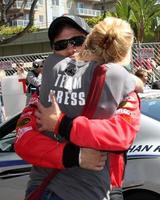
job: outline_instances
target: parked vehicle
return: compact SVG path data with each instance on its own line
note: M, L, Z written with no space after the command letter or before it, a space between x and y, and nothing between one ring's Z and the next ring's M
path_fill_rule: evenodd
M15 138L15 132L14 127L15 129L16 122L19 117L19 114L15 115L13 118L0 125L0 195L1 193L0 198L2 200L6 200L10 199L15 200L19 200L24 199L24 194L26 186L26 184L28 180L28 176L31 166L20 158L14 151L13 147L13 143Z
M149 91L141 95L142 100L141 111L143 114L141 120L141 127L139 132L134 143L130 148L127 155L127 162L125 174L124 188L124 192L125 200L160 200L160 177L159 173L160 169L160 93L159 89L154 91Z
M125 175L124 188L123 186L125 200L160 200L160 137L160 90L150 91L146 93L141 95L142 101L141 110L142 114L141 121L141 127L136 139L134 143L130 148L127 155L127 162ZM4 123L0 127L0 191L1 197L0 199L5 200L12 198L12 200L19 200L23 199L27 181L28 181L28 176L31 166L20 158L19 156L15 154L13 147L13 143L15 138L15 130L14 130L16 122L19 116L19 113L11 119Z

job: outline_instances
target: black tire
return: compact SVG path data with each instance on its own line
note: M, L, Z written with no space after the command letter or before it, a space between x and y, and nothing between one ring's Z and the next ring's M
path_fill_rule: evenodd
M145 191L132 191L132 193L127 193L129 194L124 195L124 200L160 200L160 195L157 195L159 194L153 192L147 191L143 190Z

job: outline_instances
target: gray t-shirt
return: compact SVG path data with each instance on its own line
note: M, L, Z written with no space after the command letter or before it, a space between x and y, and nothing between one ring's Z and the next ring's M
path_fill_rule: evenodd
M47 59L45 63L42 80L40 95L41 102L46 106L50 106L49 92L51 91L55 93L58 103L62 111L71 117L79 116L81 113L86 101L87 95L89 91L89 87L95 67L97 66L97 62L76 62L68 58L63 59L63 57L54 55L50 55ZM108 168L108 162L102 171L98 172L83 169L78 167L74 167L69 169L65 169L58 173L52 181L47 188L53 191L64 200L107 200L107 194L110 189L109 173ZM135 82L130 74L121 66L111 63L106 65L107 69L106 76L105 85L101 95L100 100L98 104L94 118L109 118L114 112L117 108L122 99L127 96L128 93L134 90L135 86ZM46 177L51 170L38 167L33 167L31 173L31 180L28 185L35 185L41 182L43 177ZM53 134L48 133L44 133L49 136Z

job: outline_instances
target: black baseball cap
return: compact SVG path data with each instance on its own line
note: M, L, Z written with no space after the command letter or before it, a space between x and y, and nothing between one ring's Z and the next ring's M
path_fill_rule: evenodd
M81 31L85 33L86 34L88 34L89 33L91 29L88 25L83 18L77 16L69 15L64 15L59 17L58 17L52 21L52 23L50 25L48 32L48 36L50 41L51 47L52 48L53 41L57 34L56 35L56 30L61 26L59 25L68 24Z

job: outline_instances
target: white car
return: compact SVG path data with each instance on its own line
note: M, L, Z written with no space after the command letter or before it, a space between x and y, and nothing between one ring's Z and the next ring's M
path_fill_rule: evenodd
M6 122L0 126L0 199L2 200L6 200L10 199L15 200L20 200L24 199L24 195L27 181L28 181L28 176L31 166L20 158L14 151L13 147L13 143L15 138L15 128L16 122L19 117L19 113L18 115L16 115L11 119Z
M125 200L160 200L160 134L160 91L156 90L158 91L153 92L153 91L141 95L142 99L142 108L141 127L136 139L134 143L130 148L127 155L127 161L123 191ZM29 173L31 165L28 164L15 154L13 147L13 143L15 138L15 133L14 129L19 115L20 114L16 115L10 120L0 126L0 195L0 200L9 200L12 196L12 200L20 200L24 198L24 194Z
M124 188L124 194L125 200L160 200L160 90L152 90L142 94L141 95L142 100L141 111L143 114L141 120L141 127L136 139L133 144L128 151L127 156L127 163L125 173Z

